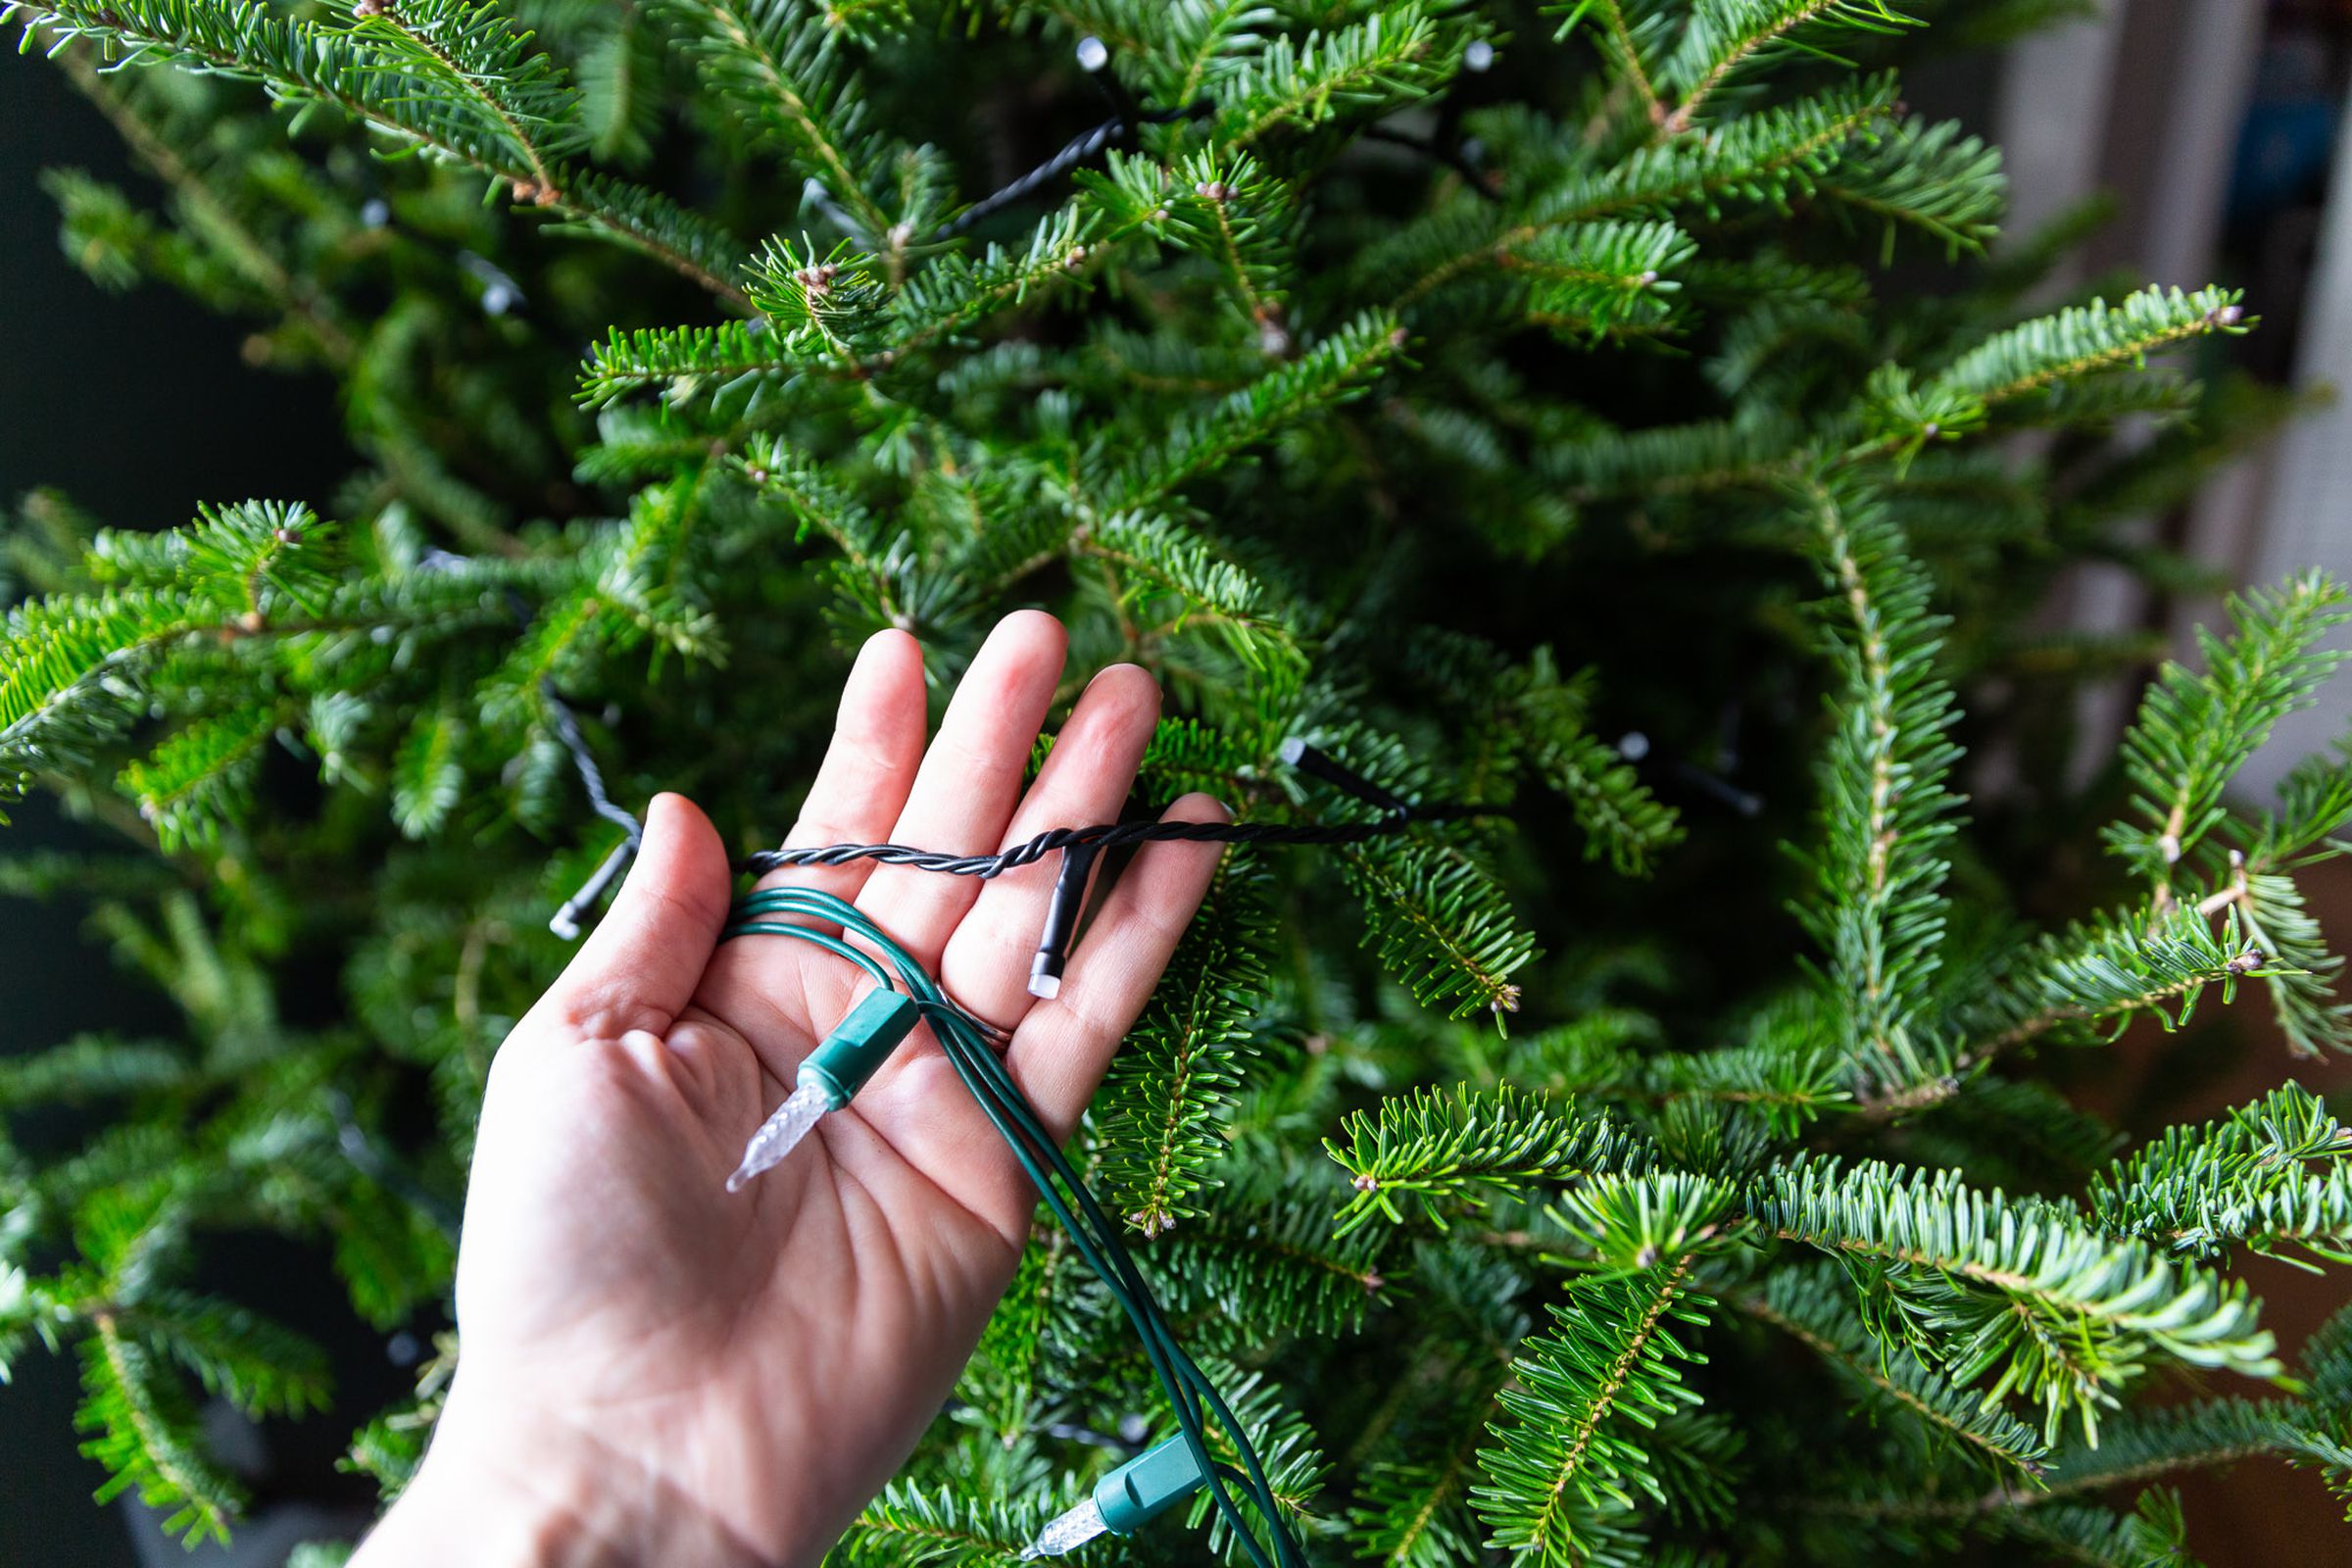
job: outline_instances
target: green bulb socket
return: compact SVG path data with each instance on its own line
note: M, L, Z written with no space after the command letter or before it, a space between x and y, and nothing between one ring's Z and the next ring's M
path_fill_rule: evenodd
M813 1080L835 1111L846 1105L922 1018L914 1000L892 989L878 987L868 992L802 1063L797 1081L804 1086Z
M1131 1536L1152 1517L1192 1496L1206 1481L1182 1434L1152 1446L1110 1472L1094 1488L1093 1498L1108 1531L1122 1537Z

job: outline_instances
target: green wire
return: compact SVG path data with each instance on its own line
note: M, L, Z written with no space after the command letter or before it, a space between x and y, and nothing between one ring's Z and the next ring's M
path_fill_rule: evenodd
M1148 1288L1088 1189L1066 1163L973 1025L918 964L852 906L812 890L779 889L745 900L741 913L791 912L835 919L883 946L900 969L908 991L948 1024L936 1030L952 1062L1086 1259L1127 1312L1169 1398L1187 1445L1228 1525L1259 1568L1271 1568L1224 1489L1221 1467L1209 1458L1198 1414L1182 1391L1187 1386L1207 1400L1251 1472L1251 1504L1267 1519L1285 1568L1298 1559L1276 1513L1270 1486L1241 1426L1208 1380L1174 1342ZM1035 1160L1040 1152L1080 1202L1095 1230L1092 1238L1069 1212ZM776 934L809 937L832 951L842 951L835 941L802 926L765 927Z
M1220 1467L1209 1457L1197 1411L1183 1390L1206 1399L1251 1474L1251 1503L1269 1523L1284 1568L1298 1560L1279 1518L1271 1488L1243 1428L1212 1385L1174 1341L1149 1289L1090 1191L1067 1164L971 1021L906 953L847 902L808 889L774 889L743 901L738 915L774 912L810 914L842 923L884 948L900 971L909 994L946 1021L946 1029L935 1029L954 1066L1010 1148L1084 1257L1127 1312L1220 1513L1259 1568L1272 1568L1225 1492ZM1078 1200L1093 1228L1092 1237L1068 1211L1036 1162L1040 1154ZM843 952L843 944L806 926L762 927L775 934L805 936L831 951ZM854 951L862 968L875 974L874 964Z
M1246 1431L1206 1376L1177 1343L1153 1297L1107 1216L1043 1126L976 1023L905 950L849 902L817 890L785 887L759 891L738 901L721 940L744 935L779 935L805 940L853 962L886 988L902 990L918 1004L958 1076L1009 1148L1081 1256L1121 1305L1163 1391L1213 1503L1256 1568L1299 1568L1301 1560L1284 1525L1268 1479ZM1209 1454L1198 1401L1203 1401L1230 1438L1248 1475L1242 1487L1272 1537L1276 1558L1270 1559L1247 1526L1227 1486L1244 1478ZM813 926L759 920L769 914L808 916L835 924L870 943L898 972L899 986L873 955ZM1075 1200L1079 1212L1074 1214L1057 1186Z

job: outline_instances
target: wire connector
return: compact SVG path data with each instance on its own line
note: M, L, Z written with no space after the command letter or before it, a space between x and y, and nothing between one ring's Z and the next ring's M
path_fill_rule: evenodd
M920 1021L922 1012L913 999L897 991L879 987L868 992L800 1065L800 1082L813 1077L819 1081L834 1110L845 1106Z
M1048 1523L1022 1555L1025 1561L1060 1555L1104 1533L1130 1537L1149 1520L1186 1500L1206 1482L1188 1441L1180 1434L1150 1448L1105 1475L1087 1499Z
M726 1185L729 1192L739 1192L760 1174L783 1161L825 1114L844 1107L923 1016L913 998L880 986L866 994L800 1065L794 1091L753 1135Z

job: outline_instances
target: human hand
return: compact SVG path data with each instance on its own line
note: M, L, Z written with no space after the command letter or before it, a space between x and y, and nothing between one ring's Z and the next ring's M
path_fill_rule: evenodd
M845 1109L827 1117L790 1158L735 1196L723 1190L750 1134L782 1099L799 1063L871 982L850 963L805 943L755 937L717 946L731 892L725 852L707 818L680 797L652 803L642 850L611 911L495 1057L480 1123L458 1270L461 1365L420 1474L354 1560L362 1568L416 1562L812 1563L898 1467L940 1408L1014 1269L1037 1195L926 1029L918 1029ZM869 639L846 684L833 742L787 846L886 841L968 854L995 851L1050 827L1115 819L1159 710L1156 682L1134 665L1105 668L1080 698L1038 780L1023 793L1023 772L1062 669L1066 637L1052 616L1024 612L1000 623L964 676L927 752L921 651L904 632ZM968 1011L1011 1033L1007 1066L1049 1130L1066 1138L1204 894L1219 847L1158 841L1145 846L1106 900L1054 1001L1033 1002L1025 985L1055 867L1037 864L988 881L864 863L784 870L768 877L848 897L926 965ZM1171 818L1222 819L1215 802L1192 795L1169 808Z

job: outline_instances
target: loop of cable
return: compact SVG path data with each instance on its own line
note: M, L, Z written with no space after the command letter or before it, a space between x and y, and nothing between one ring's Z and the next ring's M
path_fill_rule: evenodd
M1005 1064L987 1047L984 1025L954 1003L919 962L853 903L818 890L784 886L757 891L737 901L721 940L752 935L783 936L810 943L855 964L881 984L914 1000L957 1075L1005 1143L1077 1251L1123 1309L1163 1391L1217 1514L1257 1568L1304 1568L1250 1435L1204 1373L1182 1348L1112 1222L1041 1122ZM1240 1472L1211 1454L1202 1407L1226 1436ZM1242 1496L1262 1522L1272 1550L1252 1533L1241 1508ZM806 920L841 927L835 934Z

